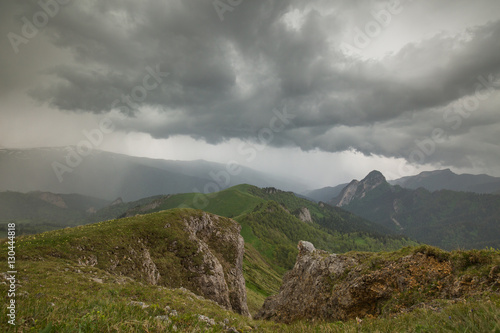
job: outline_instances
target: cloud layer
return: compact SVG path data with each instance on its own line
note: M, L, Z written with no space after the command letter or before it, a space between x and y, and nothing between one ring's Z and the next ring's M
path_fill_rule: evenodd
M105 114L114 109L124 114L116 124L121 131L147 133L156 139L185 135L215 144L232 139L259 140L259 131L268 127L277 110L293 115L293 120L282 129L273 133L272 145L337 152L353 149L368 155L373 154L406 159L415 164L432 163L460 167L500 165L500 149L495 139L500 137L500 2L483 0L479 11L477 3L446 0L436 5L433 1L403 2L395 5L385 1L279 1L205 1L78 1L61 6L58 11L29 43L34 45L18 44L21 61L15 60L11 42L5 37L0 61L13 65L0 70L4 91L25 89L30 97L51 107L69 112ZM14 32L22 36L23 16L32 22L34 15L42 10L36 0L21 4L2 3L0 7L2 32ZM453 29L437 29L416 38L396 33L414 22L408 19L416 13L429 13L428 19L442 20L439 25ZM39 49L38 66L30 65L34 55L27 55L28 47ZM371 56L371 50L385 46L388 51L382 56ZM457 29L468 16L474 16L474 23ZM422 18L415 30L434 24ZM345 52L345 44L358 48L354 53ZM359 48L359 40L370 42L366 48Z

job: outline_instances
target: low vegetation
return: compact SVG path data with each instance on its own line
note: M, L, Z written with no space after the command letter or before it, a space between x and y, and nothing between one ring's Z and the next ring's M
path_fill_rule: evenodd
M16 326L8 325L6 307L2 308L0 331L5 332L163 332L169 331L188 332L222 332L232 328L239 332L479 332L500 332L500 297L494 293L478 295L469 299L436 302L434 306L418 308L408 313L395 313L390 311L380 317L329 323L310 321L298 321L289 325L251 319L223 309L212 301L203 299L182 288L169 288L151 285L134 279L112 274L98 268L79 264L72 260L57 257L43 251L34 243L56 246L63 240L56 233L50 232L35 237L22 237L18 243L21 257L29 248L30 254L29 259L18 260L18 273ZM486 270L499 263L499 252L493 250L473 252L469 251L457 251L450 253L434 248L426 247L408 247L399 251L373 254L357 252L349 255L369 257L372 262L392 260L411 253L425 253L444 260L451 260L454 266L464 274ZM247 267L252 275L257 270L269 270L265 263L259 260L259 255L251 250L248 255L257 266ZM1 295L7 295L7 285L2 283L0 289ZM64 234L79 233L82 228L66 230ZM272 289L277 286L277 281L266 280ZM0 245L5 251L6 245L3 241ZM249 290L259 286L248 285Z
M127 215L133 217L47 232L18 238L17 257L18 283L16 293L17 308L16 327L7 324L7 309L3 306L0 331L12 332L160 332L176 330L180 332L219 332L233 329L240 332L450 332L458 331L477 332L500 332L500 296L495 292L453 301L442 300L430 307L416 307L409 313L397 312L400 302L413 302L417 306L420 300L416 294L390 304L380 317L329 323L317 321L299 321L288 325L256 320L227 311L212 301L202 299L180 286L182 281L190 281L189 272L173 270L170 275L171 284L158 286L149 284L139 275L128 272L111 272L98 265L93 266L81 258L78 248L91 252L98 258L106 257L109 246L122 248L143 238L152 245L151 256L159 255L165 257L159 264L167 264L177 259L168 256L169 244L183 241L180 227L171 221L168 235L155 229L184 211L178 209L156 214L151 213L179 207L196 207L195 193L149 198L136 202L105 207L96 213L101 217ZM389 234L371 222L340 209L298 198L291 193L270 189L261 189L248 185L241 185L212 195L203 210L219 215L233 218L242 225L241 234L245 240L245 252L243 266L249 311L256 314L267 297L278 293L284 273L294 265L297 253L297 241L310 240L320 249L367 259L366 270L375 269L387 262L411 254L420 253L451 262L454 269L462 275L489 275L500 265L498 250L447 251L419 244L407 238ZM302 221L296 213L305 207L310 212L311 222ZM7 244L1 240L0 260L6 262ZM185 239L186 256L194 253ZM7 296L7 285L1 283L0 292Z

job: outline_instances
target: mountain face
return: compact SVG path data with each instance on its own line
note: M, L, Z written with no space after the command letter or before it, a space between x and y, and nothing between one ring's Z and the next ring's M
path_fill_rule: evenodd
M447 249L496 247L500 247L500 197L496 195L449 191L445 190L431 192L422 188L414 190L390 185L379 172L373 172L361 181L353 181L331 203L378 224L419 241Z
M457 299L495 290L500 282L500 268L493 263L500 261L500 255L494 251L489 251L452 254L425 246L408 251L408 249L401 250L386 257L381 254L361 255L352 254L342 255L332 254L318 250L309 242L299 241L299 253L294 268L284 276L283 283L279 293L266 299L263 307L257 315L255 319L265 319L288 323L298 320L341 321L369 316L390 315L396 313L407 313L417 307L430 307L438 300L443 304ZM464 263L461 259L468 256L476 258L489 258L480 262ZM469 266L476 266L476 271L463 274Z
M498 193L500 190L500 178L486 175L458 174L453 173L449 168L444 170L426 171L414 176L405 177L395 180L389 181L390 184L395 185L399 185L404 188L415 189L422 187L430 191L445 190L462 191L466 192L485 193Z
M204 193L215 192L238 184L249 183L262 187L273 186L298 191L304 187L295 182L260 172L231 163L223 164L204 161L173 161L136 157L94 150L84 156L80 155L74 146L64 148L43 148L19 150L0 149L0 191L12 191L21 192L40 191L56 193L74 193L111 200L121 197L125 202L162 194L200 192Z
M354 180L345 187L340 193L337 197L330 201L330 203L336 206L342 207L347 205L351 202L356 199L361 199L365 197L367 193L373 190L381 185L386 185L387 183L385 177L378 171L372 171L361 181Z
M178 209L164 212L110 221L74 228L68 228L23 238L22 246L18 246L17 254L23 263L43 260L57 267L63 263L99 272L99 276L93 278L98 284L107 278L119 285L131 280L150 285L177 288L183 287L202 297L212 300L224 308L244 315L249 316L246 300L245 283L242 270L244 249L244 241L240 234L241 226L233 220L200 211L185 209Z

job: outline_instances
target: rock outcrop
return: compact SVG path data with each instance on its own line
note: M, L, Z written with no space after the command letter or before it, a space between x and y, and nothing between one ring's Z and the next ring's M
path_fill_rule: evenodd
M198 267L200 274L197 279L204 297L211 299L229 309L248 316L250 315L247 305L245 283L242 267L243 267L244 243L243 237L240 234L241 226L232 220L224 219L226 224L229 220L233 224L227 228L221 228L219 219L223 219L218 216L204 213L200 216L191 216L187 219L185 219L186 229L190 234L190 239L198 244L198 250L203 256L203 264ZM206 274L207 269L212 273Z
M345 206L355 199L365 197L368 192L383 184L388 183L383 175L383 174L376 170L369 173L364 179L360 181L354 180L349 183L336 198L332 199L331 204L341 207Z
M77 262L81 265L97 267L116 275L124 276L151 284L175 288L183 287L202 297L212 300L226 309L250 316L247 305L245 283L243 271L244 240L240 234L241 226L232 219L190 209L177 209L175 210L131 217L123 220L122 224L128 224L127 230L134 230L127 238L121 238L118 244L111 234L106 244L98 243L94 244L92 238L81 238L82 242L75 246L78 251ZM147 228L142 227L147 223Z
M119 197L113 201L109 206L113 206L118 205L123 203L123 199L120 197Z
M312 217L308 208L306 207L302 207L296 211L294 215L296 215L301 221L311 223L313 222Z
M60 195L48 192L40 192L39 194L39 198L44 201L49 203L60 208L67 208L67 206L64 200Z
M268 319L287 323L301 319L335 321L381 315L383 307L387 311L407 312L417 307L423 307L437 299L451 300L472 295L487 290L491 291L500 286L500 274L496 274L495 266L491 269L494 273L484 276L472 276L465 274L458 274L451 261L434 254L416 250L408 254L395 252L393 257L387 259L377 254L338 255L315 249L311 243L302 241L298 244L299 254L294 268L285 275L279 294L268 298L255 319Z

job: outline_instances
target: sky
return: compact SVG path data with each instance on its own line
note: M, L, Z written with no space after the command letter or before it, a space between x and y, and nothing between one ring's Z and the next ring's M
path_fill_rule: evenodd
M500 177L500 2L496 0L408 0L402 1L364 0L314 0L308 1L254 0L110 0L106 1L40 0L40 1L0 1L0 148L22 148L83 145L86 140L96 149L147 157L183 160L203 159L223 163L234 161L249 167L306 181L312 188L334 185L363 177L374 168L393 179L427 170L450 168L455 172L484 173Z

